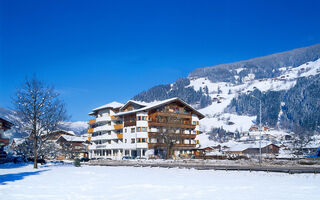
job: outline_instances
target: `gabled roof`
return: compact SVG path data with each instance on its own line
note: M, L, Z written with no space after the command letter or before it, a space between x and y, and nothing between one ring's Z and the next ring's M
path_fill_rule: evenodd
M57 141L61 139L62 138L64 138L66 141L71 142L86 142L87 138L83 137L76 136L62 135L57 139Z
M103 109L110 108L114 109L119 108L123 106L123 104L115 101L112 102L107 104L106 104L102 106L98 107L94 109L93 110L93 111L97 111Z
M17 146L21 144L26 141L27 138L13 138L12 143L16 143L14 144Z
M115 115L116 116L120 116L128 114L137 113L135 112L145 111L159 107L163 105L171 103L177 101L181 103L190 109L197 115L198 115L200 119L204 118L205 116L201 113L188 104L182 100L176 97L175 98L165 99L167 100L160 101L149 103L144 107L139 109L134 110L126 112L120 112Z
M59 129L52 132L52 133L65 132L63 133L69 134L75 136L76 135L73 131L69 131L61 129Z
M142 106L143 107L147 106L148 104L149 103L139 101L131 100L128 101L128 102L123 105L120 109L121 110L123 110L127 105L131 103Z
M228 150L229 152L236 151L243 151L247 149L256 149L260 147L258 142L254 142L256 143L246 144L238 144L232 147ZM270 145L274 145L278 147L280 146L274 144L270 142L262 142L261 144L261 148L265 148L265 147Z

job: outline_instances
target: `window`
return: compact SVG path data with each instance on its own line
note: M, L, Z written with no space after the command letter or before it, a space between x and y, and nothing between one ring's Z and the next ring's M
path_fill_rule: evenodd
M147 117L146 116L142 116L142 120L146 121L147 119Z
M131 143L135 143L135 139L133 137L131 140Z
M125 129L125 133L127 133L127 129Z
M141 120L141 116L138 116L138 120Z
M142 138L142 143L145 143L146 141L146 139L144 138Z
M141 132L141 127L138 127L137 130L137 132Z
M196 125L196 121L193 121L192 124L195 125Z
M146 132L147 130L146 131L147 128L146 127L142 127L142 132Z
M125 139L125 143L127 143L127 139Z
M135 133L135 128L131 128L131 133Z
M141 142L141 138L137 138L137 143L140 143Z

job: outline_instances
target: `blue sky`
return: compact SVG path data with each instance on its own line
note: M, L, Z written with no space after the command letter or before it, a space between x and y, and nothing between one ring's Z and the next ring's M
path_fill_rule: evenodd
M11 97L27 76L31 76L35 73L37 77L56 87L67 106L72 121L89 119L87 114L91 109L112 101L125 102L136 94L158 84L171 83L180 77L184 77L195 68L236 61L288 50L304 46L320 43L320 1L264 1L260 0L244 1L200 1L189 1L185 0L177 1L111 1L101 0L83 1L79 0L71 1L23 1L1 0L0 8L0 107L12 108Z

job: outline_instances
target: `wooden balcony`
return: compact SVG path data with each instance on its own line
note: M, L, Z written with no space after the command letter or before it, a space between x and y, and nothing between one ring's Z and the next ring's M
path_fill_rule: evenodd
M119 117L111 116L111 120L119 119Z
M119 139L123 139L123 134L117 134L117 138Z
M88 133L93 133L94 131L94 129L93 128L89 128L88 131Z
M196 148L196 144L175 144L174 143L173 148ZM165 144L157 143L148 143L148 148L163 147L165 147Z
M150 114L154 116L158 116L173 117L177 117L187 119L192 119L192 115L190 114L182 113L166 112L157 112Z
M132 126L136 126L136 121L124 121L124 125L125 127Z
M89 125L90 125L96 122L96 119L93 119L89 120Z
M116 124L115 126L114 124L114 129L118 130L116 129L122 129L123 127L123 125L121 124Z
M3 145L5 146L9 144L9 139L5 138L0 138L0 146L4 146Z
M178 138L185 139L194 139L196 138L196 134L181 134L174 133L170 134ZM157 132L148 132L148 137L151 138L157 138L157 134L160 134Z
M153 121L149 121L148 123L149 127L152 126L156 126L160 127L158 126L165 127L173 127L182 128L191 129L195 129L196 126L191 124L192 123L188 124L184 124L170 123L165 123L164 121L164 123Z

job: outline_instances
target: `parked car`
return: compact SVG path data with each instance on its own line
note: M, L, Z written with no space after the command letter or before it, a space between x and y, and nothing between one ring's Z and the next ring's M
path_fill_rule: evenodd
M132 156L131 156L124 156L123 155L122 160L131 160L136 158Z

